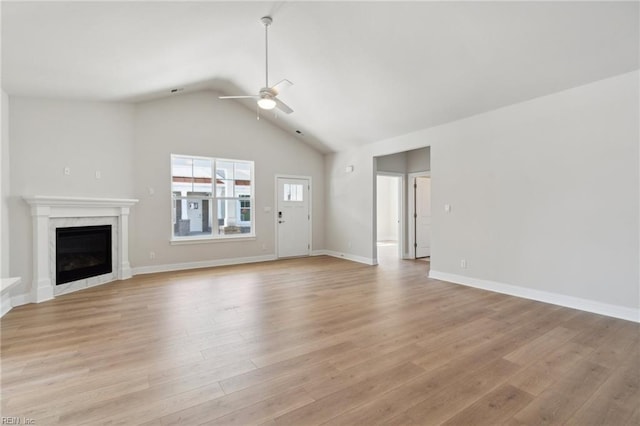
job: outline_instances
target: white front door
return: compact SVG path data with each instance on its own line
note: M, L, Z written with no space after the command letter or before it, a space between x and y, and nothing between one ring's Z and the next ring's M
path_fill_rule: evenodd
M278 257L284 257L305 256L310 254L310 211L309 207L310 183L309 179L299 178L285 178L277 177L277 212L276 212L278 239Z
M415 177L415 192L415 257L418 258L430 256L431 226L431 183L429 177Z

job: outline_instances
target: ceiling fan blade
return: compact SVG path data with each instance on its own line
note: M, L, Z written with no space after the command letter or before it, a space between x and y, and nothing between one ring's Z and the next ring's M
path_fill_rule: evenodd
M286 79L282 80L271 87L271 90L275 91L276 95L282 91L284 89L292 85L293 85L293 83Z
M254 98L258 98L261 96L257 95L240 95L236 96L219 96L219 99L237 99Z
M289 114L293 112L293 110L288 106L277 98L272 98L274 99L276 103L276 107L286 114Z

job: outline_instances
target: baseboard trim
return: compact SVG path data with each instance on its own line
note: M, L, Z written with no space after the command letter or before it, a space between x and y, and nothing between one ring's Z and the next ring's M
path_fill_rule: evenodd
M0 318L2 317L12 309L12 307L18 306L15 302L16 296L11 296L11 291L14 287L18 286L21 282L21 277L11 277L9 278L4 278L0 279Z
M348 260L369 265L374 266L378 264L377 259L369 258L364 257L351 254L338 252L330 250L323 250L322 254L334 257Z
M263 256L246 257L240 258L218 259L214 260L168 264L136 267L132 268L133 275L147 274L154 273L175 271L223 266L263 262L276 260L278 258L274 255L265 255Z
M429 277L440 280L509 295L575 309L630 321L640 323L640 310L621 306L608 304L591 300L585 299L554 293L531 289L523 287L486 280L465 276L430 270Z
M31 298L29 293L23 293L21 294L13 295L11 299L12 306L14 307L21 306L27 304L32 303Z

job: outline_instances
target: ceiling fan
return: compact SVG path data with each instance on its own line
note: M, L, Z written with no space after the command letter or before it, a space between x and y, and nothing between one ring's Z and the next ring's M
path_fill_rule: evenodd
M278 99L277 96L281 90L294 84L285 78L269 88L268 71L268 28L273 22L272 17L266 16L261 18L261 21L265 28L265 87L260 89L259 94L255 95L219 96L219 99L239 99L250 98L257 99L257 104L261 109L270 110L276 107L280 110L288 114L292 113L293 111L290 107Z

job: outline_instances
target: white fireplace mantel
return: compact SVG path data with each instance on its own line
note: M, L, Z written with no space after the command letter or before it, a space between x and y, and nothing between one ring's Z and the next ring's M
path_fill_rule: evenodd
M132 276L128 253L128 219L130 207L137 203L138 199L87 198L83 197L42 196L23 197L31 207L31 211L33 227L33 280L31 288L31 302L38 303L52 299L54 295L55 282L52 278L51 253L55 244L50 240L52 220L64 218L112 218L116 220L115 235L113 235L117 240L117 248L115 278L119 280L126 279Z

